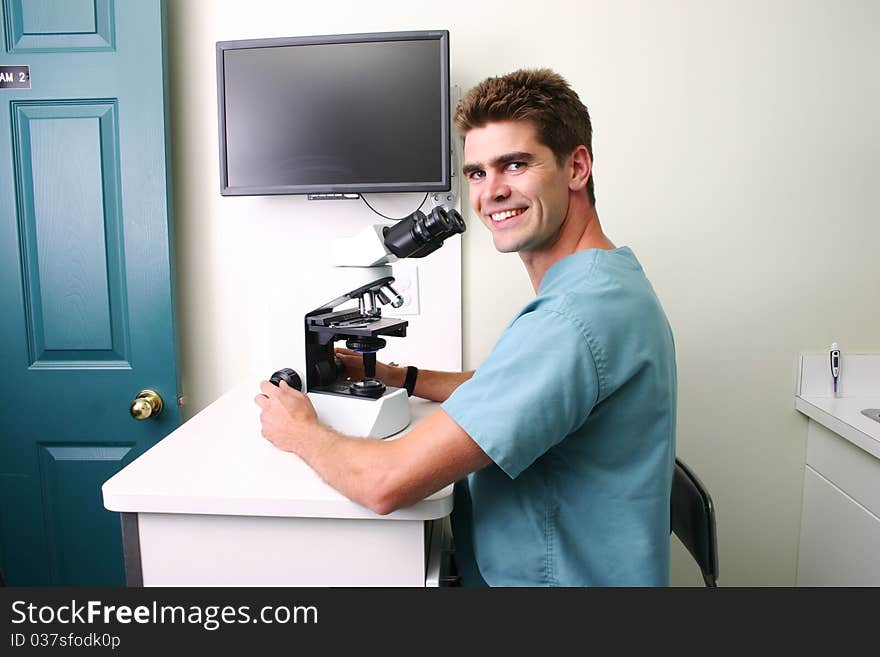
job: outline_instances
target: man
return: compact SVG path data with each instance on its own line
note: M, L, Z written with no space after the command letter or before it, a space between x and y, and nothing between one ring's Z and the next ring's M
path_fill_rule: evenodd
M519 253L537 295L510 323L493 350L475 373L418 372L414 393L444 404L400 440L386 441L347 438L319 425L308 398L283 384L279 389L264 381L258 397L264 436L280 448L298 453L329 485L381 515L412 504L452 482L457 482L453 523L459 564L466 584L541 586L667 585L669 562L669 499L674 453L676 376L672 335L661 306L630 248L616 248L603 233L596 211L592 174L591 126L587 109L561 77L545 69L488 79L467 93L456 111L455 124L464 141L464 174L469 181L471 206L491 232L498 251ZM380 364L377 372L387 385L403 386L405 369ZM340 352L349 366L357 367L354 354Z

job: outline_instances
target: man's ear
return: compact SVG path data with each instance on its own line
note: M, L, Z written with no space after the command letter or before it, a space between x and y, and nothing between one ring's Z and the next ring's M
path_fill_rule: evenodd
M573 191L579 191L586 188L588 182L591 174L592 166L592 160L586 146L578 145L569 157L570 167L569 189Z

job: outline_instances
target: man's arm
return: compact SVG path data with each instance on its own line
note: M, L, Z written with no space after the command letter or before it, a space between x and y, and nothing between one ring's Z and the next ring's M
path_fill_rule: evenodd
M281 382L278 388L267 382L262 382L260 395L255 400L261 411L262 434L280 449L296 453L327 483L350 499L382 515L414 504L447 485L491 463L491 458L440 408L400 439L389 441L344 436L318 423L314 409L306 396Z
M413 394L418 397L432 401L441 402L445 401L457 387L472 377L475 371L461 372L444 372L419 369ZM406 368L378 362L376 366L376 377L387 385L394 387L403 387L406 374ZM346 374L355 379L363 378L362 356L352 351L340 348L336 350L336 355L342 360L346 370Z
M413 395L427 400L441 402L446 401L455 389L473 376L474 371L462 372L445 372L419 369ZM406 367L394 367L394 372L385 383L395 387L403 387L406 374Z

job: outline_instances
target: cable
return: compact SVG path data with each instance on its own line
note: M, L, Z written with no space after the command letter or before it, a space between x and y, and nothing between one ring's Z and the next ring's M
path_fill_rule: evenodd
M360 197L365 204L376 214L386 219L393 221L400 221L407 218L414 213L410 213L404 217L398 218L390 217L378 211L368 202L363 194L360 194ZM427 200L430 192L426 192L424 197L422 201L418 206L415 211L418 211Z

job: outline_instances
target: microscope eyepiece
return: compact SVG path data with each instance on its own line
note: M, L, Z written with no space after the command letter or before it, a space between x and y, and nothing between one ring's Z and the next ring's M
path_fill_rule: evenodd
M394 225L383 229L384 243L390 252L399 258L411 257L415 258L424 257L440 247L447 238L465 231L466 227L461 215L454 209L447 210L441 206L437 206L427 215L420 211L416 212Z

